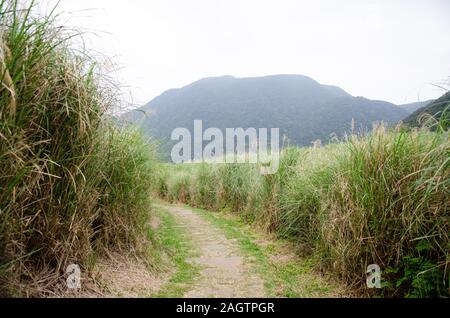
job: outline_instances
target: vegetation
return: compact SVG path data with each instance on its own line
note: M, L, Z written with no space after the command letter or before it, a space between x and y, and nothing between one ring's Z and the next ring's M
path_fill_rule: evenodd
M441 129L434 133L424 129L407 132L403 127L391 131L381 126L368 136L349 136L345 142L332 144L322 148L288 148L283 150L280 167L275 175L261 176L257 165L227 164L188 164L181 166L165 165L165 172L160 177L159 195L170 201L184 203L198 207L215 210L227 210L237 214L248 223L261 226L268 231L293 241L308 255L314 258L320 269L332 272L349 285L369 294L380 293L386 296L428 297L449 295L450 221L448 196L449 178L449 156L450 142L448 131ZM383 288L378 291L370 291L365 287L367 266L374 263L381 267Z
M197 251L187 235L180 227L174 217L163 208L157 207L157 214L162 224L156 232L158 242L158 246L168 253L170 262L174 267L175 272L171 276L168 282L158 292L151 297L166 298L178 298L182 297L192 284L194 280L199 274L199 269L188 260L196 255Z
M418 109L405 119L405 123L409 125L414 127L418 127L424 125L431 126L432 129L440 128L447 129L450 127L450 92L448 92L442 96L438 99L430 103L424 107Z
M18 296L53 295L64 281L66 267L74 262L82 267L83 277L87 277L97 257L112 249L144 255L149 247L145 226L148 222L150 203L149 189L154 180L154 163L151 146L141 138L136 130L113 127L108 111L119 104L115 87L102 73L95 60L90 58L87 52L79 52L71 47L71 38L79 35L59 26L55 15L39 17L34 13L34 4L23 8L17 0L0 0L0 255L0 294Z
M407 111L411 114L417 110L426 106L434 101L435 100L426 100L428 101L416 102L400 105L399 106Z

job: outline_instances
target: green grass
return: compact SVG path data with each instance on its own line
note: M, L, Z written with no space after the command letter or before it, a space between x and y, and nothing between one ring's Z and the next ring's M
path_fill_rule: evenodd
M190 240L188 234L179 225L173 216L163 208L158 206L155 211L161 222L161 224L156 234L159 245L163 252L169 254L170 265L175 271L171 276L168 282L162 287L158 293L151 295L151 297L162 298L180 298L189 290L193 283L195 278L199 275L199 267L192 264L187 260L196 255L196 249Z

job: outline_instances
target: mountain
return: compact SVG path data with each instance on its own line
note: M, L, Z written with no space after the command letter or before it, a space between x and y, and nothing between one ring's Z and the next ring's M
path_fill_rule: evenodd
M450 119L450 92L448 92L442 96L438 99L423 107L417 110L407 117L404 121L407 124L414 127L420 126L423 122L422 117L425 121L424 113L425 114L431 115L437 119L440 119L445 112L445 117L446 125L448 128L448 123Z
M428 101L417 102L400 105L398 106L401 108L406 110L410 114L419 109L426 106L427 105L434 101L435 100L426 100Z
M352 96L339 87L320 84L311 78L300 75L276 75L272 76L249 78L238 78L227 76L202 79L182 88L169 90L137 110L124 116L126 120L139 123L147 133L161 140L169 141L173 128L184 127L193 132L193 120L202 118L204 129L215 126L225 132L225 128L280 128L280 136L287 135L291 144L302 145L309 145L318 138L327 143L332 133L341 136L352 131L352 120L354 120L354 130L358 131L370 129L374 121L383 121L390 124L396 123L408 115L407 111L391 103Z

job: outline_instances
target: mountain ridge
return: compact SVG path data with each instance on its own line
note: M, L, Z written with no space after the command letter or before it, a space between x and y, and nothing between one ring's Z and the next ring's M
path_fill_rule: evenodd
M435 100L431 99L430 100L414 102L403 104L397 105L400 107L404 109L410 113L411 114L417 110L428 105L429 104Z
M172 130L178 127L192 128L194 119L202 119L205 127L216 127L222 129L234 127L280 128L280 135L286 135L293 144L304 146L319 138L325 142L330 139L330 135L335 134L340 137L354 129L363 131L370 130L373 122L382 121L393 125L409 115L407 111L394 104L385 101L368 99L364 97L354 97L338 86L330 85L323 85L311 78L303 75L289 74L281 74L260 77L237 78L229 75L217 77L204 78L183 87L169 90L160 95L134 112L129 113L122 117L132 122L139 122L145 132L157 139L169 141ZM353 121L356 127L351 127Z
M421 126L427 119L422 117L425 113L434 117L438 120L444 115L445 117L445 121L444 125L448 128L448 122L450 119L449 111L450 103L450 92L447 92L439 98L424 106L411 113L408 117L404 119L404 122L410 126L415 127Z

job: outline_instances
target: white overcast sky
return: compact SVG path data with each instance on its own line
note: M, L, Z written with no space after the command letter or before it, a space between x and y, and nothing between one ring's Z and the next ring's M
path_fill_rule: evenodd
M122 83L128 85L135 104L145 103L170 88L181 87L204 77L227 75L246 77L276 74L300 74L309 76L323 84L337 85L353 95L399 103L405 103L439 97L443 92L431 84L450 80L450 0L387 0L383 1L341 0L150 0L61 0L59 11L68 12L68 24L96 34L88 36L87 47L113 57L119 68L115 75Z

